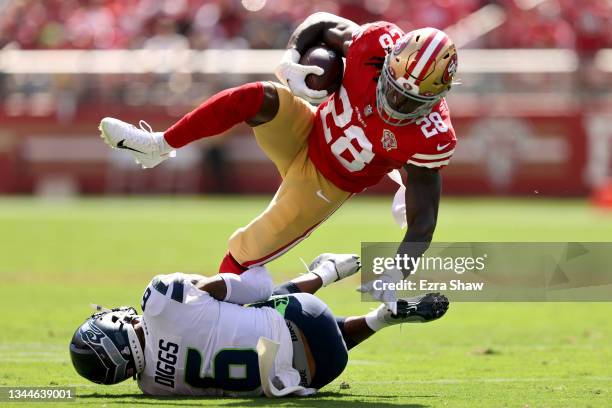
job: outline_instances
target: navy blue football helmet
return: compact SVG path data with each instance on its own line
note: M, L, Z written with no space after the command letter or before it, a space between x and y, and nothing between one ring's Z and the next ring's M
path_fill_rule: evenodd
M135 375L144 369L145 363L143 350L132 323L138 316L136 310L131 307L120 307L94 314L77 329L70 343L70 353L72 362L75 369L81 376L93 382L101 384L115 384Z

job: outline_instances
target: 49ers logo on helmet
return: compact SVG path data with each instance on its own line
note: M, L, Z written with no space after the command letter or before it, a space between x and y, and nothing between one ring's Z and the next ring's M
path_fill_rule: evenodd
M444 83L448 83L451 82L457 70L457 54L453 54L451 57L443 75L442 79Z
M405 49L409 42L412 36L410 33L403 36L403 37L398 40L394 48L393 52L394 56L399 54Z

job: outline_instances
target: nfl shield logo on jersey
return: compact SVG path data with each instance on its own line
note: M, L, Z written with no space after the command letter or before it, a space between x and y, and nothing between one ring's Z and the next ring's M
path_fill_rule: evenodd
M397 141L395 136L392 132L387 129L384 129L382 139L381 138L383 148L387 151L398 148L397 147Z

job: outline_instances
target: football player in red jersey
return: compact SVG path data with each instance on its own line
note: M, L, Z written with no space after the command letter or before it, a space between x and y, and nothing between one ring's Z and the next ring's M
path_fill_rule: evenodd
M305 238L353 195L378 182L391 171L403 168L407 174L405 200L407 231L402 242L421 243L402 250L414 259L427 249L435 231L441 188L440 169L449 163L456 141L444 95L450 90L457 66L456 48L450 38L442 31L432 28L417 29L406 34L393 23L378 22L360 26L349 20L327 13L315 13L300 24L290 38L287 50L275 74L283 84L268 82L251 83L223 91L211 97L164 132L153 132L142 125L140 129L114 118L104 118L100 125L102 137L111 147L129 150L145 169L176 155L175 149L201 138L218 134L243 121L252 127L258 144L276 166L283 180L269 207L248 225L237 230L229 239L229 250L221 264L220 271L240 273L250 267L264 264L282 254ZM307 49L322 43L347 58L342 86L331 95L308 88L304 80L308 74L323 74L321 67L299 65L300 58ZM394 293L365 285L362 289L393 307ZM409 270L384 272L383 281L399 281ZM315 107L306 101L320 104Z

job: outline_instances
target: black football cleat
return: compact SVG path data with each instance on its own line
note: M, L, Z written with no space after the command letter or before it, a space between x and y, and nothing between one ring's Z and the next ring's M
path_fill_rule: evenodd
M393 314L383 303L379 307L377 312L378 318L388 324L415 323L420 323L429 322L441 318L447 312L449 305L447 297L439 293L429 293L427 294L409 298L402 298L397 300L397 313Z

